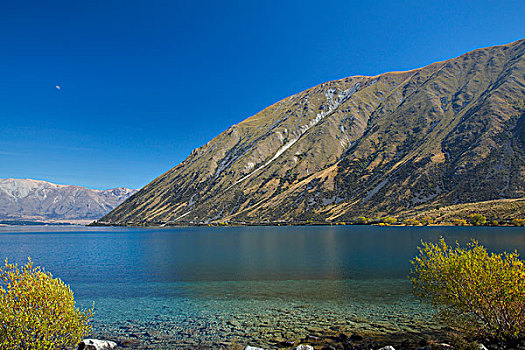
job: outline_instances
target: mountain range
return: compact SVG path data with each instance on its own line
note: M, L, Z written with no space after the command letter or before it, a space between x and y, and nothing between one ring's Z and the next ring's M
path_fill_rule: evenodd
M28 179L13 179L0 179L0 220L5 222L18 221L88 223L106 214L138 190L125 188L117 188L105 190L96 190L78 186L68 185L59 185L44 181Z
M377 76L353 76L319 85L281 100L249 118L231 127L201 147L196 149L181 163L157 178L100 220L98 224L172 224L233 222L253 224L302 221L335 222L349 220L358 216L399 215L407 211L426 210L443 206L484 201L525 197L525 39L510 44L479 49L455 58L410 71L385 73Z

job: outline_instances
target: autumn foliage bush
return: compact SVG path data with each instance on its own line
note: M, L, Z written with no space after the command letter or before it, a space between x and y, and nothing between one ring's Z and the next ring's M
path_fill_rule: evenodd
M407 226L416 226L420 225L420 222L417 220L412 218L408 218L406 219L405 219L403 223Z
M9 264L6 258L4 266L0 270L0 350L16 349L27 350L50 350L70 348L76 346L90 331L89 319L92 315L92 309L82 310L76 308L73 293L68 285L39 267L34 267L32 261L28 258L28 263L20 268L14 264Z
M473 241L463 248L458 245L451 247L442 238L437 244L423 242L418 255L412 262L411 279L417 296L428 298L440 310L440 314L449 325L465 336L475 338L487 338L509 342L515 341L525 338L525 266L517 253L488 254L484 247Z
M472 213L474 214L469 214L467 218L469 223L475 226L480 226L485 224L487 220L486 221L486 217L478 213Z

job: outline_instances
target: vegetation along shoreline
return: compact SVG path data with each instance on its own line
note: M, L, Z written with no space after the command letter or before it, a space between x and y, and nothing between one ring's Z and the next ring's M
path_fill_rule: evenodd
M364 215L345 221L335 221L310 219L301 221L276 220L272 221L210 221L206 222L186 221L161 221L127 222L123 223L100 220L92 222L87 226L111 226L142 227L203 226L290 226L335 225L368 225L391 226L499 226L506 227L525 226L525 198L518 198L461 204L449 206L407 211L394 215L386 215L370 217Z

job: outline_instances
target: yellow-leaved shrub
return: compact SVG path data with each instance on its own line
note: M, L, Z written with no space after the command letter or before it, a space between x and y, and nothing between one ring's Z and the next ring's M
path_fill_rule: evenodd
M517 253L490 254L474 240L464 248L457 245L451 248L443 238L436 244L423 242L419 250L419 255L412 261L413 267L410 273L415 292L418 296L429 298L434 305L438 306L441 315L447 323L461 334L474 338L488 338L510 342L525 338L525 266Z
M28 258L28 263L20 268L15 264L9 264L6 258L4 266L0 268L0 350L15 349L48 350L63 349L75 346L90 332L89 320L92 315L92 309L82 310L75 307L75 303L71 289L62 281L39 267L34 267L32 261Z

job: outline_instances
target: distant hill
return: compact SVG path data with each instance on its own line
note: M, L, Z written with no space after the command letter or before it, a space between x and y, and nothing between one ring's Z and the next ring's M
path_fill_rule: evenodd
M423 210L456 204L525 197L525 39L510 44L476 50L455 58L410 71L386 73L376 76L354 76L322 84L284 99L230 128L190 154L183 162L156 179L99 221L108 224L204 223L230 221L250 223L317 221L344 221L360 216L394 215L415 209Z
M104 190L95 190L73 185L59 185L43 181L27 179L0 179L0 221L29 221L86 223L97 219L106 214L138 190L119 188Z

